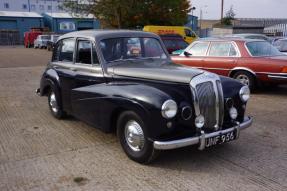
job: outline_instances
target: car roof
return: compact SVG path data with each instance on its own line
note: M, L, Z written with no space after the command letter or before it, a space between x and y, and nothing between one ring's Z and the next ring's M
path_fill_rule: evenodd
M78 37L89 38L93 38L101 40L102 39L110 38L127 37L148 37L159 38L156 34L147 32L131 30L84 30L82 31L78 31L65 34L61 36L59 40L63 39L64 38Z
M265 40L257 39L246 39L235 37L208 37L206 38L202 38L195 40L198 41L205 41L220 42L232 41L241 42L254 42L261 41L266 42Z

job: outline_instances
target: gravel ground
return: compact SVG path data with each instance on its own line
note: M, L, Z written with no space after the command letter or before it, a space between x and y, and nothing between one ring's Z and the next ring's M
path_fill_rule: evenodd
M128 159L120 147L115 135L111 134L106 134L75 119L57 120L50 115L47 104L47 99L36 96L33 91L39 86L40 77L52 53L43 50L25 49L21 47L10 48L1 46L0 51L0 185L0 191L11 190L19 191L26 190L47 190L51 191L64 190L177 190L200 190L204 191L215 190L256 190L260 191L267 190L287 190L287 118L286 114L287 104L287 87L281 87L262 91L253 95L248 107L248 113L255 117L254 125L241 133L239 140L203 151L199 151L192 147L165 152L152 164L148 166L138 164Z

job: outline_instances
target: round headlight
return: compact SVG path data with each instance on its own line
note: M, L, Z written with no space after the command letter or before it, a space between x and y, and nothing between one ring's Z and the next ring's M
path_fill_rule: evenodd
M229 110L229 114L231 119L235 120L238 116L238 113L236 108L235 107L231 107Z
M240 90L239 94L241 99L243 102L247 102L249 100L250 96L250 90L248 86L243 86Z
M162 110L161 112L163 117L169 119L169 118L173 118L177 113L177 105L175 101L171 100L168 100L164 102L162 106Z
M205 120L203 116L201 115L200 115L196 117L195 122L195 126L198 128L202 128L204 126L205 122Z

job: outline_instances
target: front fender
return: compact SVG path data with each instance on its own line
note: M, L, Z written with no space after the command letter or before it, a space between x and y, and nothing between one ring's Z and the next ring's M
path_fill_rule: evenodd
M73 114L78 118L91 124L101 128L105 131L110 131L112 127L114 112L130 110L136 112L141 117L148 129L148 137L154 137L157 132L161 132L162 127L165 123L162 122L166 120L161 115L161 107L164 101L165 101L171 97L159 89L147 85L135 83L111 83L107 84L102 84L94 85L78 88L72 90L72 102Z

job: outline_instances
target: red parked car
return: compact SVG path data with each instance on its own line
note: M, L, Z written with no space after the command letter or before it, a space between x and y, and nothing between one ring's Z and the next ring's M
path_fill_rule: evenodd
M34 42L37 38L38 36L42 34L42 32L36 31L28 31L30 32L25 32L24 35L24 45L27 49L28 48L34 47Z
M178 56L172 56L172 60L177 63L202 69L222 75L234 78L240 81L245 85L249 85L251 89L255 89L258 84L276 84L287 83L287 56L279 52L276 48L266 41L262 40L234 39L211 39L202 39L195 42L190 45Z

